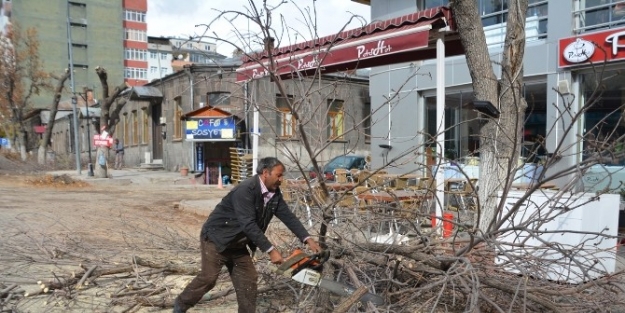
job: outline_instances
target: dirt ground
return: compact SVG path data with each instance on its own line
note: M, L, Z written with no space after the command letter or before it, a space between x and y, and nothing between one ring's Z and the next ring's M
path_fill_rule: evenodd
M132 264L134 255L156 262L195 265L199 262L199 232L206 217L178 210L180 200L197 200L222 197L226 191L222 190L201 189L163 184L100 185L73 180L69 177L44 175L46 168L10 159L0 155L0 290L15 283L19 286L14 290L38 290L37 282L70 277L72 273L93 265L110 268L124 264ZM58 292L23 298L16 294L13 299L0 295L0 312L126 312L171 312L171 308L163 309L133 307L130 298L112 299L112 294L130 280L166 288L162 298L172 300L193 276L179 276L137 271L131 274L97 278L94 286L80 292L69 290L70 295ZM189 312L236 312L236 301L212 300L194 308ZM228 283L215 289L228 287ZM266 308L266 312L278 312Z

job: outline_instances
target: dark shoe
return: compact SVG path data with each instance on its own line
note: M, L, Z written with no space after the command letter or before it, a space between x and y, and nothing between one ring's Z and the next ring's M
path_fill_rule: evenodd
M182 305L179 303L177 297L176 300L174 302L173 313L184 313L188 310L187 309L183 309Z

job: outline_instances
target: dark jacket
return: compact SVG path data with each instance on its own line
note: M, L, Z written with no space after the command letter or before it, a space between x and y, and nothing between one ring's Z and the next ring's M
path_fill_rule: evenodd
M204 239L210 239L217 247L220 252L230 247L234 247L243 241L249 240L248 244L253 251L258 246L264 253L273 246L264 234L274 214L302 241L309 235L300 221L290 210L279 189L265 207L261 191L260 178L256 175L239 184L230 191L215 208L203 225L201 234Z

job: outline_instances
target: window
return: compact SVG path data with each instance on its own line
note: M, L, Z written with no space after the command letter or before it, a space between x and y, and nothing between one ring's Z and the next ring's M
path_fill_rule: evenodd
M139 30L133 29L125 29L125 40L136 41L143 42L147 42L147 35L146 31Z
M344 133L344 110L343 106L344 100L328 99L328 139L343 139Z
M147 60L146 53L147 55L147 51L138 49L126 48L125 51L125 59L128 60L138 60L143 61Z
M162 60L167 60L167 53L163 52L160 53L161 59Z
M177 139L181 139L182 137L182 122L181 120L182 116L181 97L176 97L174 101L174 111L173 132L174 130L173 138Z
M276 98L276 106L278 110L277 115L277 128L279 137L287 138L291 138L295 136L296 132L296 120L292 114L292 112L289 108L289 100L292 104L294 98L291 95L286 98L278 95Z
M230 105L230 101L231 97L230 96L230 92L211 92L207 94L208 105L215 107L222 106Z
M157 57L157 52L151 51L150 52L150 58L152 59L156 59Z
M167 74L167 69L166 67L162 67L160 70L160 75L163 76Z
M148 143L149 125L149 117L148 113L147 108L143 108L142 111L142 130L141 143L146 144Z
M151 66L150 69L150 73L156 73L158 71L158 67L154 66Z
M187 48L192 49L193 48L193 44L192 43L188 43L187 46Z
M139 130L138 117L138 113L135 109L133 112L132 110L132 144L135 145L139 143Z
M130 141L130 118L128 115L128 113L124 113L123 117L124 125L124 139L123 144L127 145Z
M487 43L489 47L498 46L502 46L505 39L507 15L508 15L507 0L477 0L477 5L481 16ZM547 32L547 22L548 0L529 0L526 21L526 35L527 41L542 39L546 38ZM418 0L422 8L424 9L447 5L449 5L450 0Z
M205 45L205 49L206 51L210 51L211 49L210 50L210 45Z
M147 69L143 68L134 68L126 67L124 71L124 77L130 79L135 79L146 80L147 78Z
M146 13L144 12L135 11L131 10L124 10L124 20L129 21L141 22L145 23L146 21Z
M582 8L578 11L574 12L574 18L576 22L576 33L594 30L612 28L625 24L625 1L617 0L578 0L578 3L577 7Z
M370 98L364 102L363 113L363 125L365 137L365 142L370 144L371 140L371 103Z

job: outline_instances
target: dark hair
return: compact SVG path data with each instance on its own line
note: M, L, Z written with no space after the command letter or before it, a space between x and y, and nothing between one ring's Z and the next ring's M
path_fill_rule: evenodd
M280 165L284 167L283 163L278 160L277 158L273 157L266 157L259 160L256 171L259 175L263 173L263 170L267 169L267 170L271 172L274 167Z

